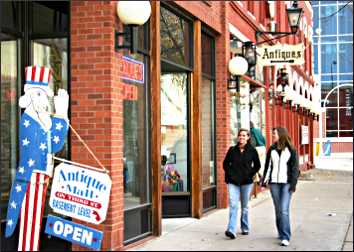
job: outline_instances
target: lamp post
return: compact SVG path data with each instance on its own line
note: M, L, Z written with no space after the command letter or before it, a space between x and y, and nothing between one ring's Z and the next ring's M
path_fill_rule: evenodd
M117 14L120 20L123 24L127 26L128 31L122 32L115 32L115 48L118 52L119 49L129 49L131 53L136 53L138 45L138 27L146 23L150 16L151 12L151 6L149 1L119 1L117 4ZM123 40L120 44L120 37Z

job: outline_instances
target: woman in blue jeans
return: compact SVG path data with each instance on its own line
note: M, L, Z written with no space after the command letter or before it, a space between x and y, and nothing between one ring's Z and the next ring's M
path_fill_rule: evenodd
M238 204L240 198L241 202L241 228L242 234L247 235L250 229L248 218L248 202L253 186L253 177L259 170L261 166L257 151L250 143L250 132L246 129L240 129L238 133L238 144L229 148L223 163L223 167L225 174L225 181L228 185L229 201L229 207L230 209L228 226L225 235L232 239L236 238Z
M291 235L289 208L292 194L295 192L297 182L299 174L298 155L291 141L291 139L286 128L279 127L273 129L273 145L271 145L267 153L262 184L264 186L269 185L274 205L276 218L276 225L278 233L278 237L282 246L288 246L290 241Z

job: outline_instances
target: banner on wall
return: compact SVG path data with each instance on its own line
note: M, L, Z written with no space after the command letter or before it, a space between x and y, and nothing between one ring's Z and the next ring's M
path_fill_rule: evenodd
M286 65L300 65L304 64L304 45L302 44L293 45L283 44L276 44L278 45L257 47L257 52L260 56L257 59L260 64L264 66L270 66L279 65L283 66Z
M309 144L309 133L308 126L302 125L301 126L301 145Z
M53 211L60 214L80 220L95 224L100 224L105 220L107 212L112 182L108 174L87 169L75 165L64 163L60 163L55 170L49 204Z

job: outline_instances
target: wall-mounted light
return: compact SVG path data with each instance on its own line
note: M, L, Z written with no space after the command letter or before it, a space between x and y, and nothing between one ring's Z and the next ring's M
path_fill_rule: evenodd
M270 39L259 42L256 43L256 45L262 44L283 37L290 35L295 35L298 30L300 24L300 20L302 16L303 12L302 8L299 8L298 5L297 1L293 1L293 3L291 7L287 9L288 21L290 28L291 32L273 31L267 32L269 31L256 31L256 39L258 42L258 37L262 34L278 35L279 36Z
M298 6L297 1L293 1L293 3L292 7L291 7L286 10L287 12L289 25L291 29L291 31L294 35L297 32L302 14L303 11L302 8L298 8Z
M228 89L231 90L236 89L237 92L239 92L239 78L247 72L248 68L248 63L245 58L244 58L241 56L236 56L229 61L228 68L231 75L231 79L228 80Z
M127 26L124 32L115 32L115 48L118 52L119 49L130 49L130 53L136 53L138 45L138 27L144 24L149 19L151 12L151 6L149 1L119 1L117 4L117 14L120 20L123 24Z

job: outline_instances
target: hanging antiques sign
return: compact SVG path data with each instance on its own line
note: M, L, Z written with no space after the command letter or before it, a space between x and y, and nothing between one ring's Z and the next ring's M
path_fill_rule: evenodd
M126 56L123 56L121 61L120 70L120 71L122 75L122 79L133 83L144 84L144 63L131 58Z
M48 215L45 230L46 234L55 236L73 243L75 243L88 248L96 250L100 250L103 237L103 233L102 232L89 227L66 220L52 215Z
M301 125L301 145L309 144L309 131L308 126L304 125Z
M283 44L276 44L278 45L257 47L257 52L259 55L258 60L260 64L264 66L281 65L281 66L288 65L300 65L304 64L304 45L302 44L293 45Z
M49 204L54 212L80 220L96 224L102 223L106 217L110 194L111 186L112 182L108 174L87 169L78 166L65 163L60 163L55 170Z

